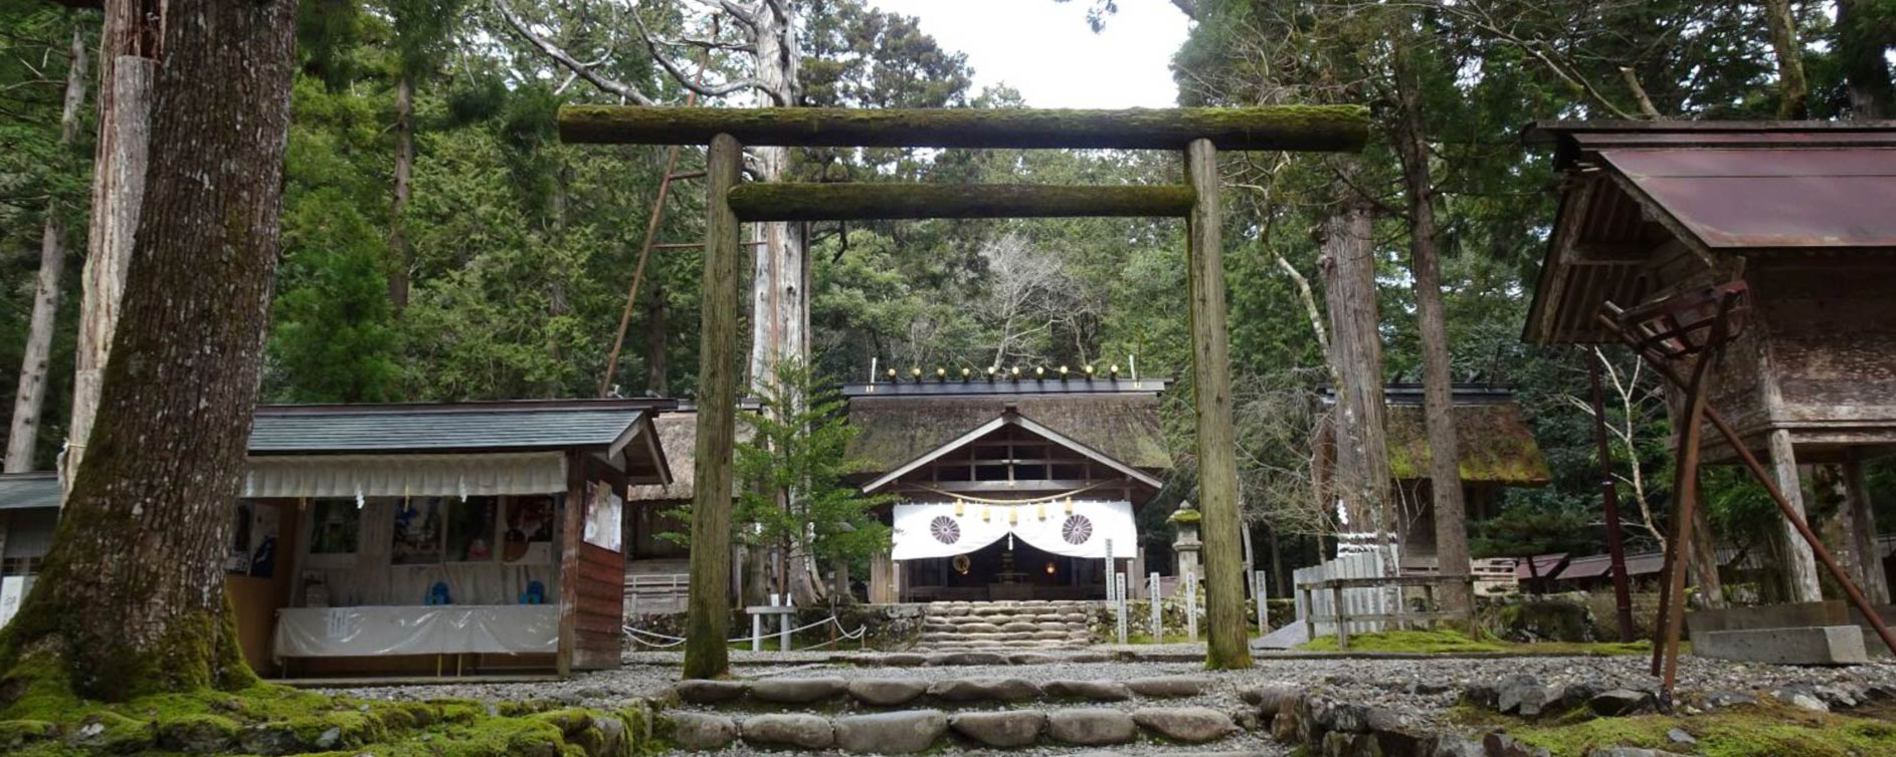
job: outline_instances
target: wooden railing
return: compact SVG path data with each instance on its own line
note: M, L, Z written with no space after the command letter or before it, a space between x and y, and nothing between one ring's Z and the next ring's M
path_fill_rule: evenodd
M1350 622L1367 622L1404 629L1409 623L1451 620L1472 621L1472 612L1408 611L1406 601L1395 602L1393 612L1352 614L1344 598L1344 591L1351 589L1403 589L1416 586L1424 590L1425 607L1435 607L1436 588L1457 583L1473 588L1474 576L1425 576L1333 578L1299 583L1297 587L1307 611L1304 618L1307 636L1317 638L1316 623L1328 622L1335 630L1339 651L1348 650ZM1315 597L1318 592L1328 592L1330 613L1320 615Z

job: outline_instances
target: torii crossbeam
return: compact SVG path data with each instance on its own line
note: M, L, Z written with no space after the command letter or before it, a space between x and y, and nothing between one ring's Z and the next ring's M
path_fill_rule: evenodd
M1368 113L1358 105L1102 110L994 109L691 108L569 105L558 114L561 139L574 143L708 144L706 245L704 258L697 440L684 678L717 678L729 674L730 540L738 355L740 224L753 221L1110 216L1187 218L1190 315L1208 628L1207 667L1219 669L1251 666L1245 628L1238 491L1231 410L1217 150L1359 151L1368 138ZM1169 186L742 184L742 144L796 147L872 147L1114 149L1176 150L1184 154L1186 184Z

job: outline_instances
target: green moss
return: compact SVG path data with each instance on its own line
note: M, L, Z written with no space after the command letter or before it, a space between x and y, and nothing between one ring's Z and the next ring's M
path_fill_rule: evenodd
M1731 708L1696 716L1650 715L1617 718L1573 719L1551 723L1536 723L1465 709L1458 710L1453 717L1461 723L1486 728L1501 727L1522 743L1547 749L1557 757L1580 757L1592 749L1615 746L1676 750L1666 733L1675 728L1689 733L1698 741L1692 752L1710 757L1765 757L1779 755L1822 757L1896 753L1896 724L1868 718L1806 711L1769 702L1760 705Z
M9 720L0 722L0 750L9 751L17 750L27 744L52 739L57 733L57 728L54 723L40 720Z
M1429 654L1468 654L1497 653L1531 655L1590 656L1609 656L1650 654L1650 642L1612 643L1549 642L1517 643L1487 638L1472 638L1458 631L1444 630L1407 630L1351 635L1347 652ZM1301 651L1338 652L1335 636L1321 636L1300 646Z
M1202 521L1203 515L1199 510L1191 508L1176 510L1172 515L1168 517L1168 521L1177 524L1196 524Z

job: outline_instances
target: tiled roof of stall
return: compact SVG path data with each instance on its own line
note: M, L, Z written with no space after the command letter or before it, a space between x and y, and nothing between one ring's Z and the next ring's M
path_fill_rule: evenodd
M55 472L30 472L26 473L0 474L0 510L54 508L59 506L61 499L61 485Z
M382 451L542 450L610 445L648 414L675 405L669 400L596 399L438 404L330 405L259 406L249 443L251 454L280 454Z

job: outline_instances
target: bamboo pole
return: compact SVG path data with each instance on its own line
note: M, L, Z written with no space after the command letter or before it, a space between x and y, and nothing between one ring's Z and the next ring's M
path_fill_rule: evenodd
M1214 142L1205 138L1191 142L1186 154L1186 175L1197 197L1188 219L1188 273L1200 495L1207 616L1207 669L1248 669L1252 664L1245 625L1237 473L1230 403L1230 388L1224 276L1222 271L1220 187Z
M1031 109L682 108L603 105L563 106L558 115L560 137L568 143L657 144L703 144L720 132L752 145L862 147L1183 149L1194 140L1205 139L1220 150L1262 150L1359 151L1368 139L1368 112L1364 107L1345 105L1288 105L1236 108L1123 109L1119 110Z
M739 182L743 149L735 138L721 134L711 139L707 163L707 213L701 313L701 357L699 379L694 500L692 518L688 612L683 678L725 678L729 672L728 636L731 613L730 560L736 394L739 360L738 320L741 313L738 241L740 226L726 199L730 189Z
M1191 187L1170 185L1144 186L975 185L877 184L846 183L826 184L760 183L743 185L733 189L728 200L740 220L747 222L909 219L930 218L1145 217L1184 217L1192 210L1195 195Z

